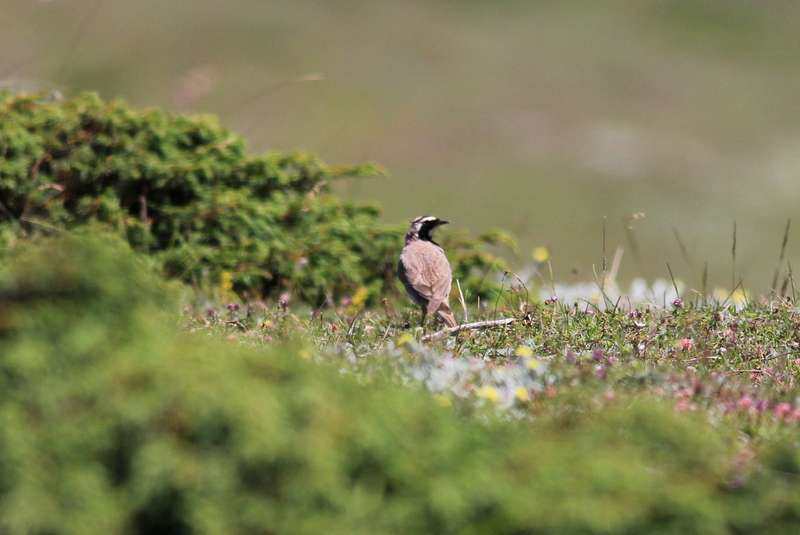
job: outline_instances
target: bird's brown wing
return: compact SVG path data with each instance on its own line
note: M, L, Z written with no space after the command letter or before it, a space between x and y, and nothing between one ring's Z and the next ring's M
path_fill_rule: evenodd
M440 264L443 259L446 264L446 259L441 249L430 242L416 241L406 245L401 256L401 264L404 271L405 284L409 290L415 292L427 302L437 296L435 284L440 277L438 273L442 268ZM449 274L449 263L447 269Z
M427 302L431 301L432 294L432 290L429 284L419 283L412 283L413 289Z
M428 265L430 274L428 281L431 287L431 295L428 307L428 313L432 313L438 310L443 303L447 305L452 284L452 272L448 261L442 249L434 245L428 256Z
M404 282L412 299L416 302L414 294L427 301L426 313L431 314L438 312L448 326L456 326L457 323L449 307L448 301L452 283L452 271L443 250L435 244L423 240L407 244L401 256Z
M430 298L431 290L429 286L420 282L419 267L407 253L405 248L398 264L398 275L408 294L412 302L419 305L426 305Z

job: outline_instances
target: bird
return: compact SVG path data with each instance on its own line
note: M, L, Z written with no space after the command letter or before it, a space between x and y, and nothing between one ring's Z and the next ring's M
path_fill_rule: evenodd
M431 234L438 226L450 223L449 221L430 216L422 216L413 220L405 236L405 245L401 253L398 265L398 276L406 290L411 301L421 307L421 325L423 325L427 314L437 313L448 327L457 327L458 323L449 305L449 297L452 281L452 269L441 246L432 239Z

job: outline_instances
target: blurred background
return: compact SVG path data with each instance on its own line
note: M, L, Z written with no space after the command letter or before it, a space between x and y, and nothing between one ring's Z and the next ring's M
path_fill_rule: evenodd
M120 96L136 107L158 106L182 112L218 114L222 123L248 138L252 152L301 150L316 153L330 165L376 161L390 178L337 184L342 197L381 203L386 224L397 224L427 213L445 218L474 235L493 227L506 228L520 240L521 255L510 264L521 269L535 247L547 247L556 282L586 281L602 269L604 222L609 266L618 246L624 247L619 280L669 278L668 266L688 287L700 290L706 262L709 288L739 283L758 293L768 292L778 267L784 231L800 196L800 5L797 1L700 0L516 1L279 0L135 0L4 0L0 7L0 84L11 91L54 89L67 96L89 89L108 99ZM788 263L800 266L800 222L790 232L781 276ZM734 223L736 228L736 264L733 259Z

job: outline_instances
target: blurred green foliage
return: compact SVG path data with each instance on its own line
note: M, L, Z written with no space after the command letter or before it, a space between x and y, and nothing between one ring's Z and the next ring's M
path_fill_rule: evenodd
M381 174L372 164L329 169L311 155L296 153L247 156L244 139L221 127L212 116L187 117L156 110L134 111L119 101L104 102L91 93L63 101L45 102L42 95L0 95L0 248L8 251L20 240L67 230L108 228L123 234L134 249L154 256L168 275L201 286L217 286L256 296L273 296L285 290L314 305L365 290L370 303L394 288L394 261L401 248L405 228L380 226L378 206L342 202L329 192L330 182L343 177L369 177ZM482 249L485 239L460 240L459 245L468 257L457 266L465 276L496 265L502 267L502 261Z
M98 223L121 231L136 250L155 254L168 274L188 281L217 283L223 271L229 273L224 278L234 289L264 295L291 288L310 301L348 291L355 285L381 286L380 274L398 237L376 225L378 208L341 203L329 194L328 182L343 176L372 176L379 172L370 165L337 169L324 168L313 156L301 154L270 154L263 157L247 157L244 140L221 127L213 117L186 117L155 110L140 112L129 109L120 101L104 102L90 93L62 102L44 103L39 96L6 96L0 108L0 142L4 150L0 169L1 241L6 248L19 239Z
M172 301L160 282L121 239L66 237L17 248L0 273L0 530L10 534L214 534L257 533L289 534L460 533L512 534L531 533L769 533L797 529L797 450L777 448L763 471L751 476L728 469L733 450L707 422L649 401L619 402L601 410L576 404L532 422L503 422L491 416L461 419L424 393L378 379L362 385L335 368L304 358L305 351L289 344L265 352L196 335L177 335L163 308Z

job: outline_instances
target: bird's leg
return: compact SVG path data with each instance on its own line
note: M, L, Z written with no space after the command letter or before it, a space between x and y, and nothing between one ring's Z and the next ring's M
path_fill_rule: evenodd
M420 327L424 327L424 324L427 313L427 308L424 304L421 307L421 316Z

